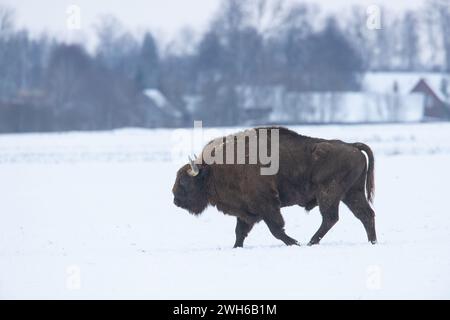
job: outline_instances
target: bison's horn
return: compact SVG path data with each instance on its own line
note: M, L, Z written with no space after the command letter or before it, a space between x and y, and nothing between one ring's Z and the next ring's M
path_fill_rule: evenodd
M190 169L188 170L188 174L194 177L198 175L199 171L199 169L196 163L192 160L190 156L188 156L190 164Z

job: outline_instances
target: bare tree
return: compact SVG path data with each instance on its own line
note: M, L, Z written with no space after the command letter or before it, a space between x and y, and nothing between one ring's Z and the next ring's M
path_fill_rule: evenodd
M0 38L4 36L13 30L14 22L14 12L11 8L4 6L0 6Z
M416 13L412 11L407 11L404 15L401 21L401 55L403 66L403 68L409 71L417 70L419 66L419 38L418 27L419 29Z
M96 26L96 28L98 43L96 54L97 59L108 68L111 70L119 72L123 75L131 79L135 78L138 65L138 58L141 49L140 44L132 34L128 32L119 20L112 16L108 15L102 17Z
M446 67L446 71L450 71L450 12L450 6L447 0L432 0L431 3L435 8L438 14L439 20L439 25L441 32L440 33L444 50L444 56Z
M449 38L450 30L450 7L447 0L428 0L425 6L424 21L427 33L427 44L430 54L427 62L435 67L436 67L442 64L438 61L442 61L443 69L450 71L450 36Z

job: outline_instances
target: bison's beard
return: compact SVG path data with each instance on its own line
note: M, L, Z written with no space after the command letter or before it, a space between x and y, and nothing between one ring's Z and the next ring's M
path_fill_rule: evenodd
M186 210L191 214L195 215L199 215L205 210L208 205L207 199L203 197L198 198L194 200L194 199L186 201L181 201L177 199L174 200L175 205Z

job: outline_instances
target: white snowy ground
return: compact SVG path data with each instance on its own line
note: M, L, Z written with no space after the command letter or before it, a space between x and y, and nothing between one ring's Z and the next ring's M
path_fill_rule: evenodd
M373 147L376 157L376 193L375 204L379 245L368 245L363 227L342 204L340 210L340 220L318 246L286 247L271 235L264 224L257 225L248 238L244 249L233 249L235 219L210 208L198 219L173 205L171 190L176 171L183 163L188 150L179 149L181 139L189 135L189 130L123 130L107 133L83 133L0 136L0 298L169 298L192 299L219 298L229 299L254 298L272 299L325 298L387 299L398 298L450 298L450 211L448 206L450 195L450 124L424 124L420 125L395 125L296 127L297 132L314 136L366 142ZM305 244L320 225L320 215L316 208L308 215L300 206L283 209L288 234ZM211 129L205 132L208 137L225 132Z

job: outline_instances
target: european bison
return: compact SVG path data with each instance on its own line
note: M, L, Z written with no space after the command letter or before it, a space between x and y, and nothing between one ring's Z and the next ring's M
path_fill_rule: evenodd
M252 128L259 138L262 131L266 132L268 148L267 152L273 155L275 150L273 144L276 130L278 141L279 169L274 175L262 175L260 169L264 166L258 157L257 163L235 164L205 163L206 152L217 153L217 147L236 141L239 136L250 136L247 131L213 141L206 145L199 160L190 162L179 169L173 189L174 204L198 216L209 205L215 206L220 212L237 217L235 247L242 247L245 239L256 222L264 221L273 235L287 245L298 245L297 241L286 234L284 230L284 221L280 211L282 207L298 205L309 211L318 205L322 216L322 222L318 230L310 240L309 245L318 244L325 235L338 221L338 210L340 201L344 202L364 226L368 239L372 244L376 244L376 238L374 212L369 204L372 200L374 191L374 157L370 148L362 143L348 143L338 140L328 140L304 136L283 127ZM244 147L245 158L249 159L249 142ZM229 152L235 160L237 155ZM367 153L368 163L365 156L361 151ZM234 146L230 150L237 150Z

